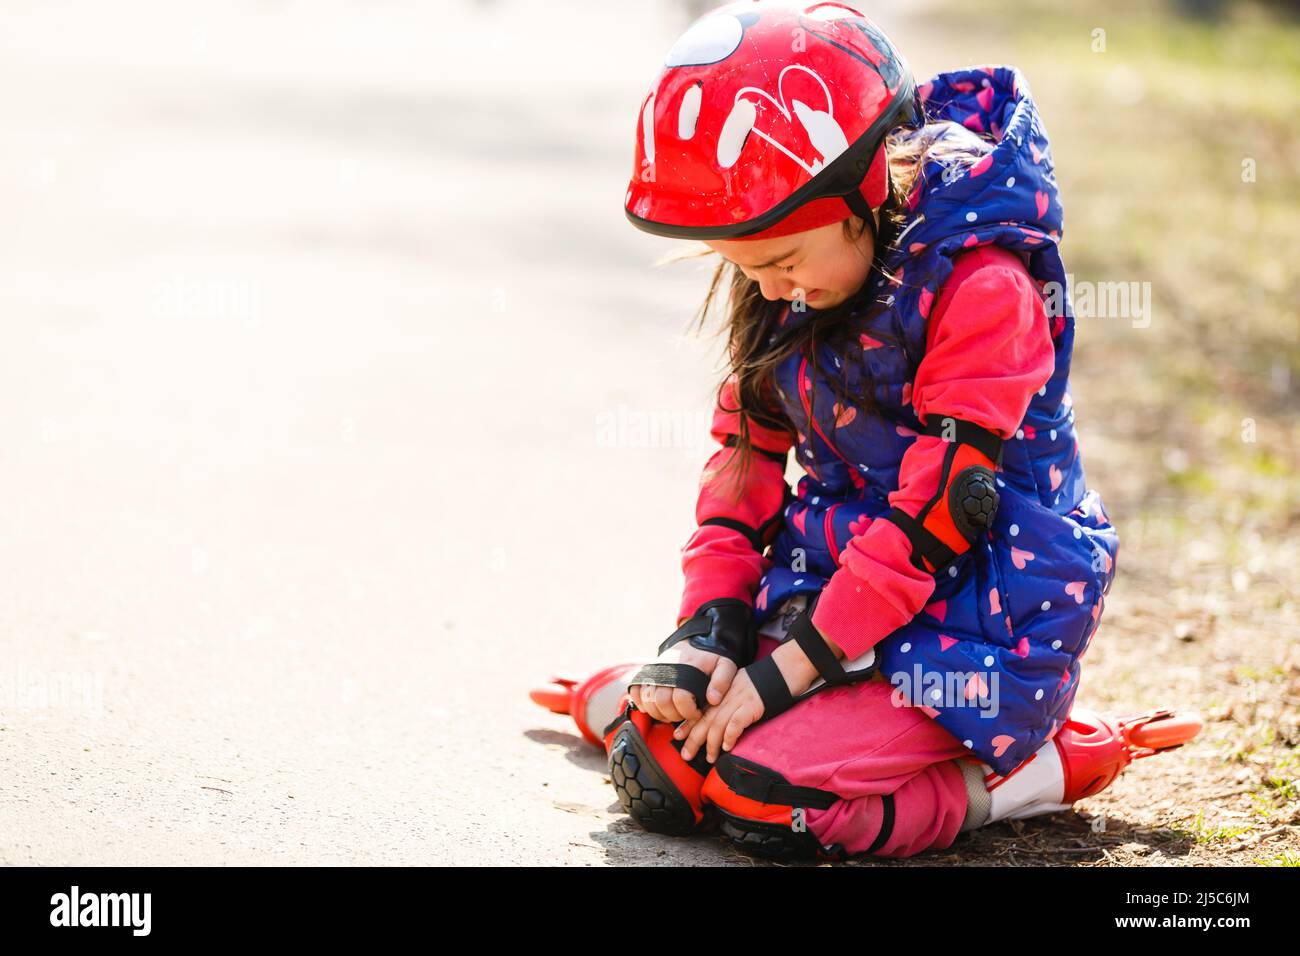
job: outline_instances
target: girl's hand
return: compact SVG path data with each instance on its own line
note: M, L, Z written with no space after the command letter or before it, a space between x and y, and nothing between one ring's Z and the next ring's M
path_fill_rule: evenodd
M657 658L656 663L678 663L694 666L711 677L706 695L708 704L717 704L722 701L730 688L738 670L736 663L726 657L696 648L684 641L669 648ZM693 694L681 688L657 687L637 684L630 689L628 695L633 704L653 719L673 723L692 718L700 718L702 714Z
M731 684L730 689L720 703L710 707L702 717L684 722L673 732L676 739L687 738L680 752L683 759L690 760L702 745L707 747L707 762L715 763L720 750L730 751L744 730L762 717L764 712L762 701L747 672L741 669ZM798 645L791 641L778 647L772 655L792 695L797 696L805 692L818 678L818 672Z

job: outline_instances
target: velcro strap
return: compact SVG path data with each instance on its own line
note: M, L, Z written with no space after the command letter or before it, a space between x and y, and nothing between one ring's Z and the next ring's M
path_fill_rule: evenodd
M702 636L711 633L713 623L708 617L698 616L687 620L659 645L658 651L661 655L668 649L681 641L697 636Z
M881 826L875 839L864 853L868 854L876 853L886 843L893 834L895 819L895 807L893 794L881 794L882 816Z
M829 791L789 784L775 771L724 751L719 756L714 766L719 777L733 793L761 803L826 810L841 798Z
M666 687L685 690L692 694L696 700L697 707L703 708L707 703L706 693L711 678L701 670L691 665L675 663L653 663L644 666L637 672L629 683L629 688L637 685Z
M763 719L768 719L789 709L797 702L772 656L768 655L745 668L764 706Z
M631 714L635 708L631 701L625 698L622 710L605 726L601 732L602 738L607 737L614 728L627 720L631 719Z
M972 446L991 461L995 463L995 467L1001 467L1003 444L1003 440L999 435L972 422L949 416L932 416L922 429L923 434Z
M851 679L845 671L824 639L811 622L811 612L805 611L796 618L788 632L788 636L793 638L809 659L827 685L836 686L849 683Z
M897 525L904 533L912 545L911 561L914 566L927 573L932 574L944 568L959 556L950 547L928 530L912 516L896 506L883 516ZM928 568L922 560L930 562Z

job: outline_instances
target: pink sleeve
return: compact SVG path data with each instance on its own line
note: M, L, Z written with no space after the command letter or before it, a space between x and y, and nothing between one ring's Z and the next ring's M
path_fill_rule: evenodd
M762 427L750 419L749 432L754 451L738 502L733 502L735 470L730 468L724 477L714 476L738 451L726 442L739 434L739 415L736 409L735 376L724 382L714 414L710 435L723 446L710 458L701 477L696 512L698 527L682 550L682 566L686 581L677 623L692 616L699 605L716 598L733 597L751 602L759 580L772 563L756 549L750 535L736 528L737 523L758 537L774 526L786 498L785 459L794 441L788 433ZM704 523L711 519L722 519L730 524Z
M1048 321L1040 293L1019 256L1002 248L983 247L959 255L929 318L926 350L913 383L912 404L923 424L934 414L970 420L1009 439L1021 422L1034 393L1046 383L1054 370L1055 359ZM908 622L924 607L934 589L934 577L910 563L911 546L903 532L890 520L875 520L848 542L814 612L813 624L853 659ZM889 495L889 503L914 516L937 491L946 444L941 437L922 435L906 451L900 465L900 487Z

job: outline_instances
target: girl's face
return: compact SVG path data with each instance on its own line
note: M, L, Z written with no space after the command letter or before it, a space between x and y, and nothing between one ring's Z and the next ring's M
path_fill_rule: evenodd
M806 231L766 240L716 240L705 242L709 247L740 268L749 279L758 283L762 294L768 300L794 301L802 296L810 308L822 310L836 306L850 298L862 288L870 274L874 250L872 233L860 218L854 217L850 220L850 235L860 236L855 240L846 239L843 221Z

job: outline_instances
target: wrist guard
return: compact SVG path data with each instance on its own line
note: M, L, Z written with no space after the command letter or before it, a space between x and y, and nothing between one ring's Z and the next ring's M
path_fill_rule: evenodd
M687 639L692 647L730 659L742 668L754 660L757 650L757 634L752 622L752 607L739 598L721 598L701 604L693 617L686 621L658 647L660 655L677 643ZM709 676L694 666L677 663L652 663L640 669L628 686L649 685L684 689L693 694L699 707L704 705Z

